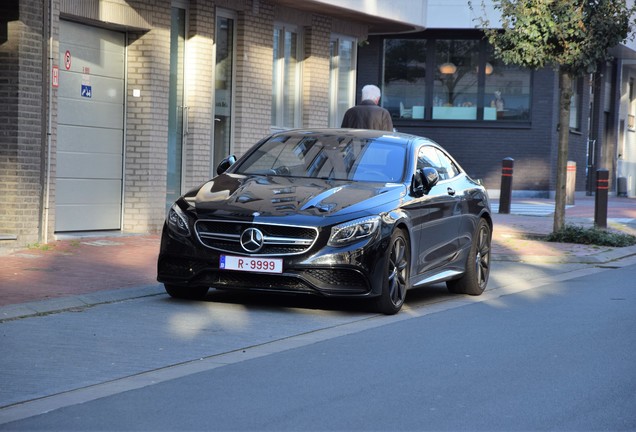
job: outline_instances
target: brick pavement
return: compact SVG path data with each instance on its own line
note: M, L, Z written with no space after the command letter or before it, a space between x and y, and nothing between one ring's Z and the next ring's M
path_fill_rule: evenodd
M28 302L72 296L108 290L116 290L156 284L156 260L159 248L160 235L118 235L109 237L67 238L53 242L45 247L26 249L0 256L0 307ZM544 235L551 232L553 221L549 207L554 201L533 199L513 200L511 214L493 214L495 225L492 251L494 260L567 262L601 262L636 253L636 247L624 248L612 248L545 242L537 239L536 235ZM636 199L626 198L611 198L608 213L609 228L636 234ZM586 197L576 201L575 205L566 211L567 221L588 226L593 225L594 209L594 199ZM520 214L526 209L532 210L538 208L545 214L531 216ZM529 240L527 234L533 234Z

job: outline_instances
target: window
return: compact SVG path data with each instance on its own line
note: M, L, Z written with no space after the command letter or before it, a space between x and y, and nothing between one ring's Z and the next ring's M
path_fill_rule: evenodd
M329 123L331 127L338 127L342 124L342 120L347 109L355 104L355 81L356 49L357 45L355 39L340 36L332 37L330 48L330 116Z
M478 84L477 80L479 41L475 40L437 40L435 44L435 79L433 91L433 106L432 119L477 120L477 112Z
M273 48L272 125L278 128L292 128L300 126L300 112L301 102L300 79L301 38L295 28L277 24L274 29Z
M636 97L634 85L634 78L629 78L628 89L629 102L628 111L628 120L627 125L630 130L634 130L636 126L635 122L636 106Z
M417 163L417 168L431 167L436 169L439 175L440 180L445 180L450 179L458 175L460 171L456 165L446 154L434 147L430 146L424 146L419 149Z
M484 111L484 120L514 120L521 121L530 119L531 77L531 71L512 65L507 65L494 56L493 48L488 44L487 49L487 60L484 66L485 76Z
M506 65L494 57L493 48L480 36L469 38L385 39L384 48L382 105L390 111L394 120L509 121L530 121L531 71L512 65Z
M405 170L405 148L391 140L358 138L350 135L325 134L321 136L313 135L299 135L293 136L279 135L262 144L257 151L250 154L237 168L237 174L268 174L280 176L315 178L333 180L348 180L378 182L389 182L402 181Z
M579 78L572 78L572 94L570 100L570 116L569 125L570 129L576 130L580 130L581 95L581 88L582 80Z
M382 105L391 112L393 118L402 119L409 119L414 118L423 119L425 103L427 42L422 40L387 39L385 42L384 73L382 97Z

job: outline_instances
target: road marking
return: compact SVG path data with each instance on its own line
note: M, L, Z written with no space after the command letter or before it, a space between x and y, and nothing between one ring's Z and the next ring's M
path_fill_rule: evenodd
M510 207L510 214L522 215L531 216L547 216L553 214L555 210L555 204L544 204L540 203L522 204L524 203L516 204L512 203ZM491 203L491 209L493 213L499 213L499 203ZM574 206L566 206L566 209L572 208Z

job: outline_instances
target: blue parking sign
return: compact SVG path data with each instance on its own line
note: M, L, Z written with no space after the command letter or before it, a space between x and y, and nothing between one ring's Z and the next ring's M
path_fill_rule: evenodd
M92 96L92 87L89 85L83 85L82 83L81 88L81 95L82 97L91 98Z

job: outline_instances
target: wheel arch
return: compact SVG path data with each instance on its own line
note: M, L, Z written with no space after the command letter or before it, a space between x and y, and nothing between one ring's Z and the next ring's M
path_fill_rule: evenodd
M491 233L493 232L494 224L494 222L490 213L490 212L485 211L481 213L479 217L485 219L490 227Z

